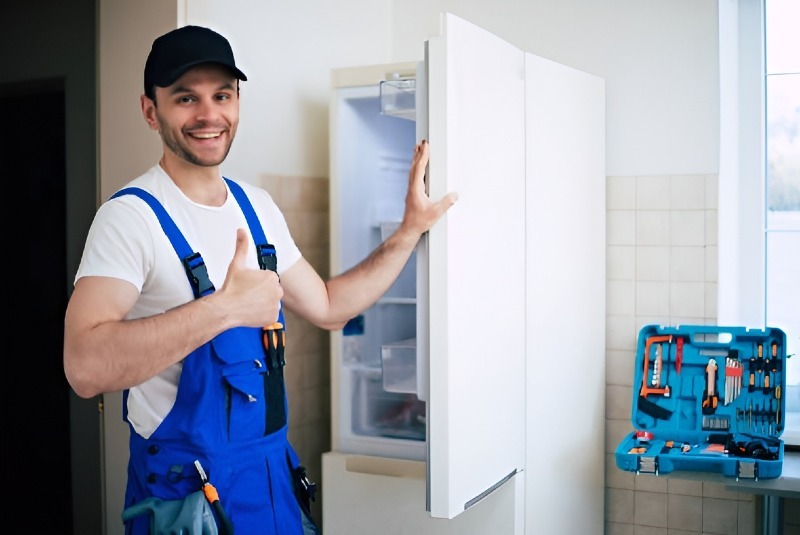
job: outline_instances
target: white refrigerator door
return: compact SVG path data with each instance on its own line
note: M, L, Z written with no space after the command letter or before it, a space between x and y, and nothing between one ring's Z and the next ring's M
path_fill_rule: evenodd
M428 185L433 200L455 190L460 199L430 231L427 238L426 265L417 267L428 272L427 316L430 333L416 333L426 338L429 346L428 439L428 509L434 518L452 518L476 503L525 467L525 172L525 53L481 28L445 12L442 16L442 34L426 43L428 138L431 144Z

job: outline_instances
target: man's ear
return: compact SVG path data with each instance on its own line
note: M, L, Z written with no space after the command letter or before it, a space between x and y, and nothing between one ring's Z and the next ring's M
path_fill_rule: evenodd
M143 115L144 118L151 130L158 131L159 129L159 124L156 115L156 106L154 101L145 95L143 93L140 98L140 102Z

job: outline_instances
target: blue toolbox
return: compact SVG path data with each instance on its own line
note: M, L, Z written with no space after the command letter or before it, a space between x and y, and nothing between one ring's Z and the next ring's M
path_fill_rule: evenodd
M783 465L784 445L780 437L784 429L785 405L786 335L778 328L753 329L734 327L696 325L669 326L647 325L640 330L637 345L632 406L633 431L624 438L615 451L616 464L620 469L641 474L666 474L676 471L711 472L730 477L756 480L780 477Z

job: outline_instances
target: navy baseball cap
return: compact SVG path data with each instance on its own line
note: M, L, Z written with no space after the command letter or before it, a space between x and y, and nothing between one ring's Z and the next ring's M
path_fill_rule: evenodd
M172 84L189 69L202 64L215 63L226 67L240 80L248 80L244 73L236 67L232 50L227 38L208 28L189 25L171 31L155 39L146 61L144 72L144 93L150 98L154 98L154 86L166 87Z

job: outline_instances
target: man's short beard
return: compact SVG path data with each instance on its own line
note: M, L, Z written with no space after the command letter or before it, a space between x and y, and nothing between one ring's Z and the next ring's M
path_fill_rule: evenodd
M166 124L162 121L161 117L157 115L160 128L160 134L164 143L175 155L189 163L200 166L209 167L218 166L226 159L232 145L229 143L224 153L219 161L215 161L210 163L204 162L198 159L194 154L182 147L175 137L171 136L171 131Z

